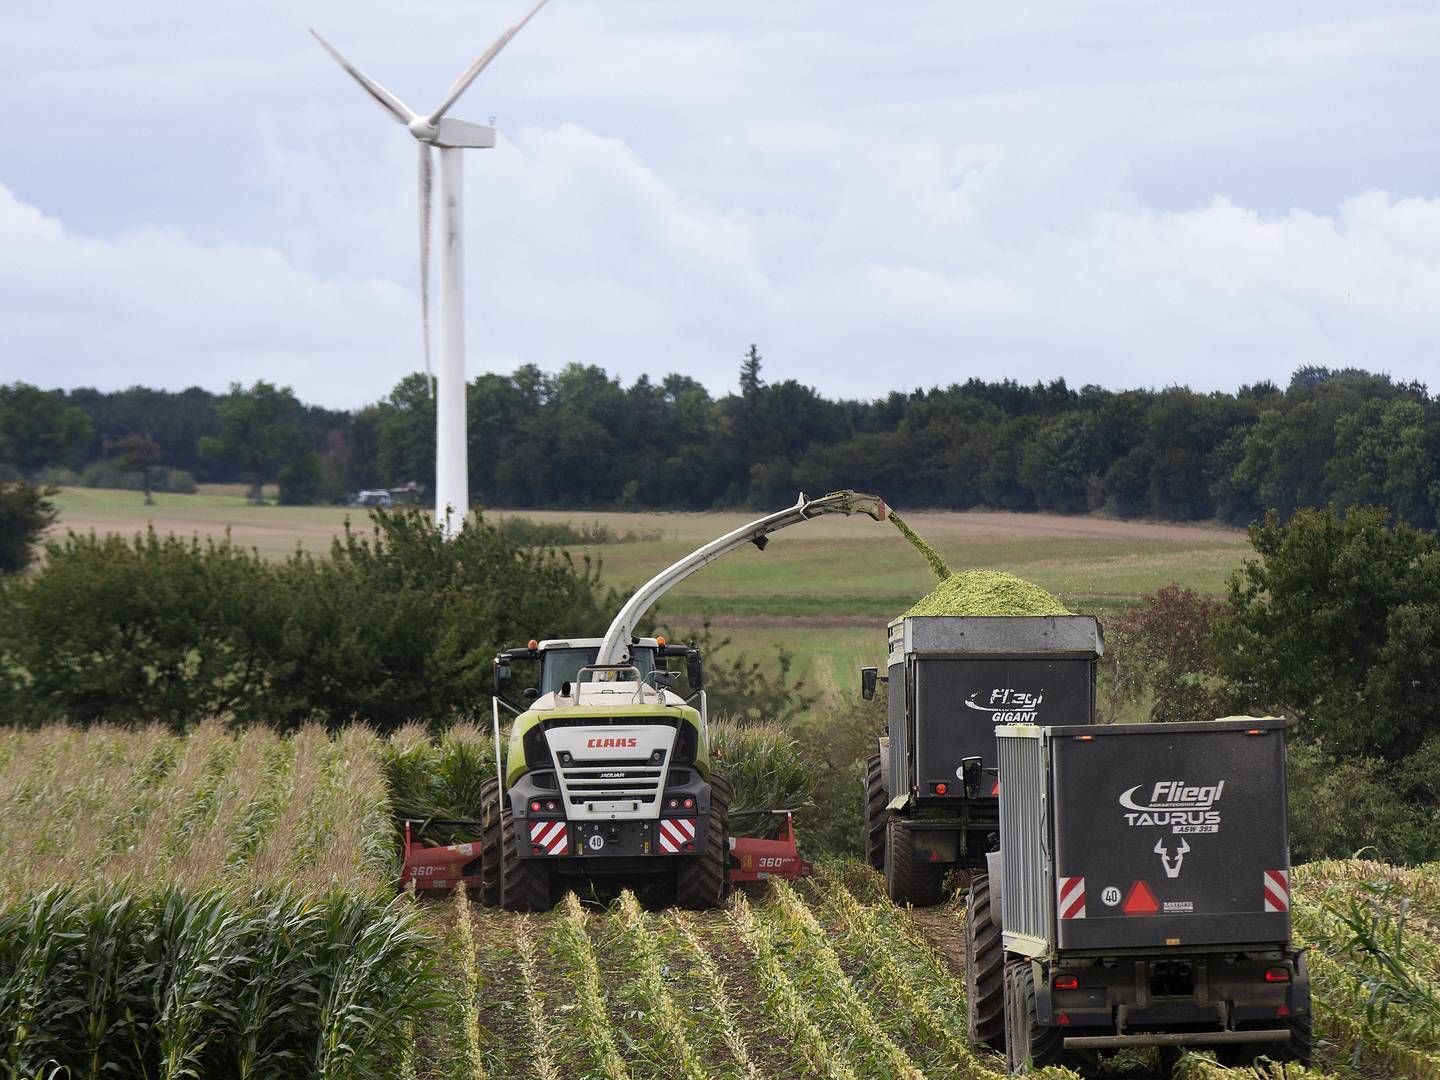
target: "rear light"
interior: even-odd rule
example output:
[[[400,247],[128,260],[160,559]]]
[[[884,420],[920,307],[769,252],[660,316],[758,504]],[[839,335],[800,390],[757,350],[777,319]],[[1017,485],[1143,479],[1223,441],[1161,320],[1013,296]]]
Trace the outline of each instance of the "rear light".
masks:
[[[686,797],[683,801],[683,807],[687,809],[693,808],[695,804],[693,797]]]
[[[553,800],[548,800],[545,805],[545,810],[552,812],[556,811],[558,808],[557,802]]]
[[[948,790],[948,783],[943,782],[932,785],[932,789],[935,794],[943,796],[947,794]]]
[[[1291,981],[1291,972],[1287,967],[1269,967],[1264,974],[1264,980],[1268,983],[1287,983]]]
[[[1065,974],[1061,974],[1053,976],[1052,983],[1053,989],[1059,991],[1069,991],[1078,990],[1080,985],[1077,976]]]
[[[531,812],[540,812],[542,809],[542,804],[537,800],[530,802],[530,808]]]
[[[678,798],[672,797],[667,800],[667,807],[671,809],[676,809],[680,806],[680,802]]]

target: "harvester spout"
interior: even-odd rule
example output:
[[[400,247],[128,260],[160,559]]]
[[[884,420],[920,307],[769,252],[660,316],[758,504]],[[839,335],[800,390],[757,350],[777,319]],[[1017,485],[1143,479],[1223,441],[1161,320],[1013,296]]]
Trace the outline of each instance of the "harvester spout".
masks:
[[[626,662],[629,645],[636,625],[657,600],[676,584],[723,555],[747,543],[752,543],[763,551],[769,534],[792,525],[831,513],[864,514],[877,521],[885,520],[890,511],[882,499],[875,495],[846,490],[841,490],[810,500],[802,493],[793,506],[745,525],[701,547],[662,571],[637,590],[622,608],[608,629],[600,647],[596,663],[600,666],[618,665]]]

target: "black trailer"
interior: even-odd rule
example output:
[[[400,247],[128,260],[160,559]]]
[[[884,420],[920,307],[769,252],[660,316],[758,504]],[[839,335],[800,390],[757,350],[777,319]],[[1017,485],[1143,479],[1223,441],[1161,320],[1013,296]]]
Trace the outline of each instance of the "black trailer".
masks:
[[[1084,1065],[1098,1053],[1138,1046],[1211,1047],[1225,1064],[1241,1064],[1263,1056],[1308,1064],[1312,1047],[1309,982],[1303,954],[1291,947],[1284,720],[1233,718],[1202,723],[1047,727],[1007,724],[995,730],[1002,783],[1000,799],[1001,846],[986,875],[973,880],[967,922],[971,1039],[1006,1050],[1012,1069],[1050,1064]]]
[[[994,731],[997,725],[1011,723],[1090,724],[1094,718],[1096,663],[1104,648],[1098,621],[1088,616],[1019,617],[907,616],[890,623],[888,666],[889,733],[867,762],[864,791],[864,838],[868,862],[884,871],[891,900],[921,906],[941,902],[945,874],[953,867],[979,869],[998,842],[1000,826]],[[869,700],[880,678],[877,668],[862,671],[862,690]]]

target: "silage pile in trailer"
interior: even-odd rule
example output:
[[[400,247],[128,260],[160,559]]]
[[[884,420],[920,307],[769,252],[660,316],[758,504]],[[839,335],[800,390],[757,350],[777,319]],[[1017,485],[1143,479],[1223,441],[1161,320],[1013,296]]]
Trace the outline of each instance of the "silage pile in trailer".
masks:
[[[418,928],[408,902],[394,899],[395,845],[378,738],[358,727],[332,737],[315,727],[284,738],[264,728],[235,735],[209,723],[185,738],[164,729],[60,728],[0,733],[0,969],[0,1055],[15,1076],[126,1076],[385,1075],[411,1043],[411,1021],[431,1007],[432,939]]]
[[[919,551],[939,580],[939,584],[906,612],[904,616],[1060,616],[1072,614],[1057,598],[1040,587],[1008,572],[978,568],[953,572],[944,559],[897,514],[892,510],[888,518],[908,541]]]

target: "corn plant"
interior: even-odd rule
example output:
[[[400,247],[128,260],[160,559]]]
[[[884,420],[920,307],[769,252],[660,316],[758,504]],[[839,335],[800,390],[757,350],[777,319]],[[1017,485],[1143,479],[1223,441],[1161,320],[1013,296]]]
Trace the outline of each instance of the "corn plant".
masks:
[[[814,768],[802,757],[797,740],[777,724],[741,724],[720,720],[711,723],[711,745],[718,769],[731,785],[730,819],[748,834],[776,836],[780,819],[770,811],[788,809],[797,810],[810,804],[815,782]]]
[[[608,1080],[629,1080],[629,1071],[616,1045],[606,1011],[603,984],[597,959],[587,929],[587,916],[574,893],[567,893],[559,917],[552,923],[549,941],[552,953],[569,971],[574,983],[577,1033],[590,1057],[596,1062],[596,1074]]]
[[[883,1028],[841,966],[839,959],[814,915],[788,883],[779,880],[772,882],[776,903],[774,909],[777,923],[792,946],[791,955],[797,969],[808,975],[807,984],[832,1015],[845,1017],[876,1068],[883,1062],[887,1071],[906,1080],[920,1080],[921,1072]]]
[[[691,1043],[686,1024],[665,983],[664,966],[653,935],[647,926],[644,914],[632,892],[624,890],[613,915],[619,926],[616,945],[625,958],[622,965],[630,995],[644,1017],[645,1029],[640,1041],[648,1045],[659,1074],[684,1076],[693,1080],[704,1080],[710,1075]]]
[[[772,931],[758,921],[744,894],[735,897],[728,918],[755,959],[755,973],[768,1006],[776,1013],[779,1021],[791,1034],[795,1048],[817,1075],[829,1077],[833,1080],[857,1080],[857,1074],[846,1061],[843,1047],[832,1048],[824,1035],[811,1019],[812,1010],[788,975],[780,958]]]
[[[708,1004],[705,1012],[718,1028],[720,1037],[733,1060],[739,1074],[749,1080],[759,1080],[759,1074],[749,1054],[742,1024],[730,994],[726,979],[709,951],[699,937],[688,914],[676,911],[666,915],[666,942],[687,961],[689,971],[698,979],[701,989],[699,997]]]
[[[561,1080],[561,1073],[555,1064],[536,964],[534,931],[530,917],[522,916],[514,923],[514,942],[518,960],[518,981],[517,992],[523,1004],[527,1030],[525,1042],[529,1053],[529,1063],[536,1080]]]
[[[883,1007],[892,1012],[900,1026],[913,1029],[916,1045],[933,1048],[954,1075],[969,1078],[991,1074],[965,1041],[964,986],[948,972],[929,947],[919,947],[877,909],[863,907],[839,881],[823,876],[819,887],[824,909],[836,925],[837,948],[872,991],[866,996],[873,1007]],[[888,913],[903,916],[901,912],[887,906]]]
[[[456,1012],[456,1026],[462,1035],[464,1044],[462,1076],[467,1080],[485,1080],[486,1075],[482,1055],[478,1005],[481,988],[469,902],[465,886],[461,883],[454,891],[452,899],[452,925],[450,951],[459,961],[458,985],[451,1006]]]

